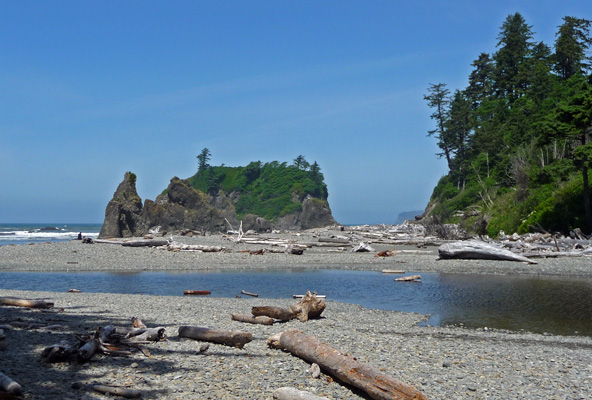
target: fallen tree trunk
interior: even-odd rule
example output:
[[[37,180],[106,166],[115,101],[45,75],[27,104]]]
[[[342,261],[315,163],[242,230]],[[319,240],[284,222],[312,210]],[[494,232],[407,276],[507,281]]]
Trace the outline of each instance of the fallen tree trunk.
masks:
[[[474,240],[469,240],[467,241],[461,241],[446,243],[440,246],[438,250],[440,259],[478,259],[501,260],[527,262],[527,263],[536,264],[536,262],[507,250],[487,243]]]
[[[166,339],[165,327],[156,327],[154,328],[139,328],[128,333],[125,337],[125,343],[141,342],[146,341],[161,341]]]
[[[136,241],[132,241],[124,242],[123,241],[122,246],[127,247],[152,247],[165,246],[170,242],[167,240],[138,240]]]
[[[409,275],[411,276],[399,277],[401,278],[396,278],[395,281],[410,282],[419,282],[421,279],[421,275]]]
[[[359,361],[354,357],[346,355],[327,344],[320,341],[315,336],[309,336],[298,330],[289,330],[269,338],[268,343],[269,347],[284,349],[308,362],[318,364],[323,372],[336,378],[345,383],[353,386],[366,392],[370,398],[377,400],[427,400],[427,397],[412,386],[383,373],[372,367]]]
[[[17,395],[21,395],[23,390],[21,385],[13,380],[9,377],[1,372],[0,373],[0,389],[1,389],[6,392]]]
[[[98,350],[100,346],[100,342],[98,338],[92,338],[86,342],[83,346],[79,348],[77,355],[78,359],[82,362],[89,361],[92,357]]]
[[[257,316],[238,314],[231,314],[231,318],[232,320],[242,322],[254,324],[269,325],[273,325],[275,319],[264,316]]]
[[[121,387],[114,387],[102,385],[93,385],[93,390],[103,394],[108,394],[115,395],[127,398],[141,398],[141,392],[137,390],[123,388]]]
[[[242,349],[245,345],[253,340],[253,336],[250,332],[221,330],[192,326],[181,326],[179,329],[179,337],[189,338],[197,340],[210,342],[238,348]]]
[[[273,391],[273,399],[278,400],[330,400],[326,397],[320,397],[313,394],[309,392],[297,390],[297,389],[289,387],[283,387],[277,389]]]
[[[261,306],[257,307],[252,307],[252,314],[255,316],[265,316],[280,320],[281,321],[288,321],[293,319],[293,315],[291,311],[287,309],[279,307],[269,306]]]
[[[253,297],[258,297],[258,294],[253,293],[245,291],[246,290],[241,290],[241,294],[247,295]]]
[[[47,347],[42,351],[41,355],[47,362],[52,363],[65,361],[69,359],[71,355],[77,352],[75,348],[66,342],[59,342],[61,343],[51,346]]]
[[[177,242],[170,242],[164,244],[167,245],[167,249],[171,251],[176,251],[174,250],[183,251],[190,251],[211,252],[220,252],[225,250],[226,248],[219,246],[194,245],[190,245]]]
[[[41,300],[32,300],[22,299],[11,297],[0,297],[0,305],[8,305],[24,307],[33,308],[44,308],[42,309],[52,308],[54,305],[54,303]]]

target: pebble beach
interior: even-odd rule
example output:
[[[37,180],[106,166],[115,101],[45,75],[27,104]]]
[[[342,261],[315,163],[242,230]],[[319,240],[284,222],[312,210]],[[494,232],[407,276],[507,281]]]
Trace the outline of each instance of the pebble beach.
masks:
[[[55,307],[45,310],[0,305],[0,325],[16,321],[48,324],[52,329],[4,329],[0,345],[0,371],[23,385],[24,399],[112,399],[116,397],[92,391],[92,385],[120,386],[141,391],[144,399],[272,399],[274,389],[289,386],[331,399],[365,399],[364,394],[324,374],[317,378],[311,377],[310,364],[284,351],[268,349],[266,342],[269,336],[290,329],[299,329],[399,380],[415,387],[431,399],[592,399],[592,337],[560,336],[482,329],[418,326],[428,318],[419,314],[367,309],[360,306],[327,300],[323,318],[303,323],[295,320],[270,326],[247,324],[230,320],[231,313],[249,314],[253,306],[269,305],[285,307],[297,301],[292,299],[227,298],[47,292],[41,289],[31,292],[0,289],[0,296],[52,301]],[[536,265],[502,261],[464,260],[437,260],[437,248],[372,244],[376,250],[397,249],[395,257],[374,257],[374,253],[354,253],[314,247],[299,255],[269,253],[256,256],[242,252],[266,246],[236,244],[219,236],[174,238],[190,244],[222,245],[229,248],[229,252],[211,253],[173,252],[149,248],[135,248],[109,244],[84,244],[78,241],[0,247],[0,271],[152,271],[291,268],[355,269],[405,269],[409,271],[590,277],[592,273],[590,258],[538,259]],[[149,354],[138,352],[124,358],[99,354],[87,363],[72,362],[45,364],[39,356],[43,348],[65,340],[75,343],[75,335],[89,334],[102,325],[130,326],[132,317],[140,318],[150,327],[166,327],[167,340],[145,346]],[[202,342],[178,337],[178,328],[185,325],[251,332],[254,339],[241,350],[213,343],[204,353],[199,351]],[[311,240],[299,235],[298,240]]]

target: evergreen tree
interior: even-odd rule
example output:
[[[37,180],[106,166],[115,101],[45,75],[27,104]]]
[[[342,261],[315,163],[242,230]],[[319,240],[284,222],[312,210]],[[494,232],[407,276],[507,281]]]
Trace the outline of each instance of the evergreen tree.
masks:
[[[492,61],[488,53],[481,53],[477,59],[471,64],[474,68],[469,77],[469,84],[465,91],[466,97],[471,101],[473,111],[482,103],[482,101],[491,94],[492,81],[493,65]]]
[[[523,95],[525,90],[528,85],[527,76],[525,69],[525,63],[529,56],[533,45],[532,40],[533,35],[531,30],[531,26],[527,25],[521,14],[516,13],[512,15],[509,15],[503,24],[498,39],[498,50],[494,56],[495,63],[494,76],[494,89],[497,97],[507,99],[510,105],[517,99]]]
[[[589,48],[592,43],[590,35],[590,29],[591,21],[568,16],[563,18],[564,23],[559,27],[559,31],[556,33],[555,50],[555,70],[562,79],[568,79],[575,74],[582,74],[589,70],[591,63],[591,58],[587,54]]]
[[[429,116],[436,121],[436,129],[428,131],[428,136],[435,136],[438,141],[438,146],[443,152],[436,154],[440,157],[444,157],[446,158],[449,170],[453,171],[452,156],[452,144],[450,139],[447,135],[446,128],[446,122],[449,117],[449,112],[448,107],[450,103],[449,95],[449,91],[444,83],[440,83],[436,84],[430,84],[428,91],[428,95],[424,95],[424,100],[428,101],[428,106],[435,111]]]
[[[470,138],[472,128],[471,117],[471,103],[462,91],[456,90],[450,103],[449,117],[445,123],[446,135],[450,141],[450,149],[454,154],[454,161],[453,159],[454,170],[457,174],[458,181],[457,183],[458,187],[464,186],[465,172],[465,167],[468,155],[468,145]]]
[[[303,155],[299,155],[295,160],[294,158],[293,164],[296,168],[304,170],[308,169],[308,168],[310,165],[306,160],[304,156]]]
[[[209,165],[208,163],[211,157],[211,154],[208,148],[204,148],[201,152],[197,157],[198,161],[198,172],[200,171],[204,171]]]

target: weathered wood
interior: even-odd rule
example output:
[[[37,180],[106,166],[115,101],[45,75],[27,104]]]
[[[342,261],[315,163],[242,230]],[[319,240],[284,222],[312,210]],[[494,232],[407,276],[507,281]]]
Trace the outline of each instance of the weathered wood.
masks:
[[[352,243],[350,239],[338,238],[324,237],[320,237],[318,240],[319,242],[324,243],[331,243],[348,244],[352,244]]]
[[[6,375],[1,372],[0,373],[0,389],[1,389],[5,392],[6,392],[17,395],[21,395],[23,391],[22,386]]]
[[[168,250],[173,251],[175,250],[180,251],[189,251],[210,252],[220,252],[226,250],[226,248],[219,246],[195,245],[190,245],[177,242],[170,242],[166,244]]]
[[[170,243],[169,242],[168,240],[139,240],[135,241],[131,241],[123,242],[121,245],[124,247],[152,247],[165,246]]]
[[[184,293],[184,295],[210,295],[211,293],[210,291],[204,290],[185,290]]]
[[[397,250],[384,250],[386,251],[382,251],[376,254],[375,257],[390,257],[396,255]]]
[[[293,297],[295,299],[301,299],[305,297],[307,295],[298,295],[294,294]],[[319,298],[320,300],[320,298],[324,299],[328,296],[324,295],[321,295],[315,294],[317,298]]]
[[[132,331],[127,334],[125,338],[126,342],[130,342],[155,341],[161,341],[167,339],[166,333],[166,329],[163,327],[157,327],[153,328],[140,328],[137,330]]]
[[[269,317],[263,316],[258,316],[256,317],[251,315],[235,314],[231,314],[231,318],[232,320],[242,322],[254,324],[269,325],[273,325],[274,321],[274,319]]]
[[[47,347],[42,351],[41,355],[47,362],[52,363],[65,361],[69,359],[71,355],[75,354],[77,351],[73,346],[64,341],[57,344]]]
[[[253,297],[258,297],[258,294],[253,293],[245,291],[246,290],[241,290],[241,294],[247,295]]]
[[[487,243],[474,240],[469,240],[467,241],[461,241],[446,243],[440,246],[438,250],[440,259],[478,259],[501,260],[527,262],[527,263],[536,264],[536,262],[525,257],[514,253],[510,251]]]
[[[297,390],[297,389],[289,387],[283,387],[277,389],[273,391],[273,399],[278,400],[330,400],[326,397],[317,396],[309,392]]]
[[[399,277],[401,278],[396,278],[395,281],[408,282],[419,282],[421,279],[421,275],[409,275],[411,276]]]
[[[92,338],[86,342],[83,346],[79,348],[77,355],[78,359],[82,362],[89,361],[92,357],[98,350],[100,346],[100,342],[98,338]]]
[[[375,251],[370,245],[363,242],[360,242],[360,243],[352,248],[352,252],[371,252]]]
[[[298,318],[301,322],[305,322],[311,319],[315,319],[320,317],[326,306],[325,302],[321,299],[317,298],[316,293],[312,295],[310,290],[299,302],[290,306],[290,310],[295,318]]]
[[[318,364],[323,372],[363,391],[371,398],[377,400],[427,400],[426,396],[414,387],[359,361],[354,356],[349,356],[312,336],[309,336],[298,330],[288,330],[267,340],[270,347],[283,349],[308,362]]]
[[[221,330],[192,326],[181,326],[179,329],[179,337],[189,338],[197,340],[215,343],[235,347],[242,349],[245,345],[253,340],[253,336],[250,332]]]
[[[13,297],[0,297],[0,305],[7,305],[24,307],[33,308],[44,308],[42,309],[52,308],[54,305],[54,303],[41,300],[35,300],[21,299]]]
[[[293,319],[293,315],[291,311],[285,308],[278,307],[272,306],[259,306],[257,307],[252,307],[252,314],[255,316],[266,316],[283,321],[288,321]]]
[[[140,391],[136,390],[119,387],[115,387],[103,385],[93,385],[92,388],[99,393],[115,395],[127,398],[140,398],[142,393]]]

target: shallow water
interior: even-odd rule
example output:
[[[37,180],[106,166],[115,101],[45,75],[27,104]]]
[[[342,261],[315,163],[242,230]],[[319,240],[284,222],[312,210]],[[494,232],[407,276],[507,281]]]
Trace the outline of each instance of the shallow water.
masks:
[[[277,270],[279,271],[184,272],[98,273],[85,272],[69,273],[0,272],[0,288],[20,290],[39,290],[63,292],[73,288],[86,292],[98,292],[182,296],[184,290],[210,290],[213,297],[235,297],[243,290],[257,294],[262,298],[291,298],[293,294],[305,294],[307,290],[327,295],[327,299],[356,304],[371,308],[420,313],[431,315],[428,325],[462,325],[473,328],[491,328],[528,331],[564,335],[581,335],[592,336],[592,279],[560,279],[506,276],[422,273],[422,283],[394,282],[396,276],[369,271],[313,270]]]

